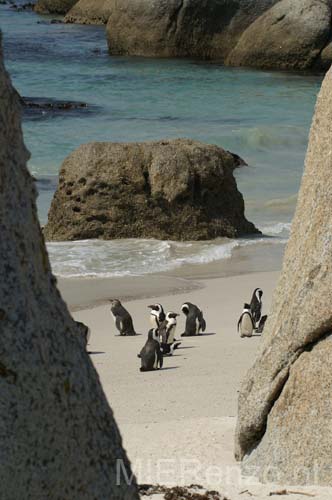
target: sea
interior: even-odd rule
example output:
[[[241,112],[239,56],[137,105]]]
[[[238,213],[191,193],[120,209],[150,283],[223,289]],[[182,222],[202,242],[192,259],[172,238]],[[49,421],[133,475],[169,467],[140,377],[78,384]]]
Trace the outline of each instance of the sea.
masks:
[[[38,192],[38,211],[41,224],[45,225],[51,201],[57,186],[59,169],[66,156],[81,144],[94,141],[147,141],[168,138],[186,137],[218,145],[241,156],[249,165],[234,171],[238,187],[244,197],[247,217],[264,233],[260,237],[231,240],[223,238],[205,242],[184,242],[149,240],[129,240],[61,242],[47,244],[54,273],[65,278],[140,276],[151,273],[186,271],[202,275],[212,269],[215,276],[219,269],[231,268],[236,273],[237,261],[242,273],[279,267],[284,246],[288,238],[303,169],[309,131],[316,98],[323,75],[302,74],[230,68],[206,61],[169,59],[149,59],[133,57],[111,57],[108,53],[104,27],[62,24],[54,22],[55,16],[40,16],[29,10],[18,11],[10,4],[0,5],[0,26],[2,31],[6,67],[18,92],[24,97],[85,102],[88,107],[64,112],[33,110],[23,113],[24,140],[32,155],[28,167],[37,180]]]

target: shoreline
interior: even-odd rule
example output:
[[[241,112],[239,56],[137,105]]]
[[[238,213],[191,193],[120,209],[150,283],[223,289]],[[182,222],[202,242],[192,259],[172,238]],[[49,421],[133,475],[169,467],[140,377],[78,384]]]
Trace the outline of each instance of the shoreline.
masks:
[[[211,280],[256,274],[268,272],[280,272],[285,244],[270,244],[266,243],[261,245],[250,245],[243,247],[235,248],[231,257],[209,263],[192,265],[186,264],[170,271],[133,276],[111,277],[107,278],[99,277],[77,277],[73,278],[57,277],[59,289],[70,310],[75,311],[93,308],[107,303],[110,298],[117,298],[127,302],[145,298],[158,297],[165,295],[176,295],[204,288],[206,280]]]

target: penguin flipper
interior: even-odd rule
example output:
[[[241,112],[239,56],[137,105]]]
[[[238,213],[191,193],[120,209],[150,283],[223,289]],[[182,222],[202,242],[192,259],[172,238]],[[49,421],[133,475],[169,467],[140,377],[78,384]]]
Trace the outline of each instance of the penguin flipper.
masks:
[[[122,322],[119,316],[116,316],[115,323],[117,329],[121,335],[123,334],[122,329]]]
[[[202,332],[205,332],[206,328],[206,322],[204,318],[202,317],[204,316],[201,316],[200,323],[200,327]]]
[[[163,354],[159,346],[158,347],[157,353],[159,365],[160,368],[164,367],[163,366]]]

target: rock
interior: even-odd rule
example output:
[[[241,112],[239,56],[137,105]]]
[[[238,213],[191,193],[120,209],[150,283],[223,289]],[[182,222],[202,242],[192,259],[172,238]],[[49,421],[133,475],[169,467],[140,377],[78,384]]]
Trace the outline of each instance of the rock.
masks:
[[[329,69],[332,63],[332,41],[330,41],[322,51],[316,63],[316,66],[318,69],[322,69],[326,71]]]
[[[261,345],[254,365],[248,373],[240,391],[238,419],[236,435],[236,457],[243,460],[244,472],[255,471],[261,481],[277,481],[281,483],[313,483],[313,477],[317,484],[330,485],[332,480],[332,463],[331,400],[332,374],[330,369],[332,358],[332,210],[331,144],[332,136],[332,69],[325,78],[318,99],[310,137],[306,163],[290,238],[285,255],[281,277],[273,297],[272,310],[266,325]]]
[[[27,3],[22,4],[16,5],[18,4],[12,4],[10,5],[10,9],[14,10],[17,12],[22,12],[32,10],[34,10],[35,4],[36,3],[29,2]]]
[[[111,54],[128,54],[133,55],[179,57],[193,56],[202,58],[223,59],[232,48],[244,29],[267,9],[279,0],[203,0],[199,2],[195,0],[153,0],[79,0],[66,17],[66,22],[73,22],[85,24],[100,24],[109,22],[108,29],[109,46]]]
[[[186,240],[205,240],[221,236],[236,237],[251,233],[258,233],[257,229],[245,219],[243,198],[237,189],[232,171],[239,161],[221,148],[185,139],[140,143],[94,143],[82,145],[65,159],[60,172],[59,184],[50,209],[48,223],[45,228],[45,237],[50,240],[71,240],[95,238],[105,239],[122,238],[148,238]]]
[[[327,43],[331,33],[331,0],[281,0],[252,23],[242,35],[234,49],[229,55],[226,61],[227,64],[239,66],[250,66],[262,68],[293,69],[302,70],[313,67],[320,53]]]
[[[97,25],[106,24],[109,18],[111,11],[113,0],[79,0],[70,10],[65,17],[64,22],[67,23],[88,24],[92,24]]]
[[[118,487],[116,477],[118,458],[126,468],[130,477],[130,466],[122,445],[120,434],[92,363],[85,350],[83,339],[56,287],[56,280],[52,274],[45,245],[37,217],[35,184],[26,167],[29,154],[23,143],[18,95],[13,89],[2,62],[2,52],[0,51],[0,202],[0,321],[1,343],[0,366],[1,405],[0,409],[1,431],[1,452],[0,471],[2,496],[8,499],[46,499],[53,500],[69,498],[84,500],[112,498],[118,500],[139,500],[134,480],[131,487],[123,479]]]
[[[25,119],[40,120],[44,120],[49,118],[69,116],[74,117],[83,115],[91,115],[97,112],[98,108],[83,102],[75,101],[64,101],[50,98],[28,97],[20,97],[20,101],[23,108],[24,117]]]
[[[35,12],[39,14],[56,14],[63,15],[67,13],[75,4],[78,0],[38,0],[34,8]]]
[[[198,57],[204,59],[215,59],[224,60],[242,33],[248,26],[277,0],[203,0],[199,2],[195,0],[167,0],[159,0],[151,2],[150,0],[108,0],[110,7],[110,14],[107,29],[109,50],[111,54],[166,57]]]

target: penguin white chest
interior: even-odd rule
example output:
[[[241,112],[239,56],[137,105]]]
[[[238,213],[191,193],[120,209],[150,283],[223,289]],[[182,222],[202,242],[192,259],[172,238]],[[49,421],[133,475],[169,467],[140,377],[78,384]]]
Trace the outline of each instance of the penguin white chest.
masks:
[[[150,315],[150,323],[153,328],[158,328],[159,325],[156,315],[155,316],[152,312]]]
[[[195,321],[196,323],[196,335],[198,335],[200,331],[200,323],[198,318],[197,317]]]
[[[244,314],[241,321],[240,330],[241,337],[251,337],[253,333],[253,327],[252,320],[249,314]]]

